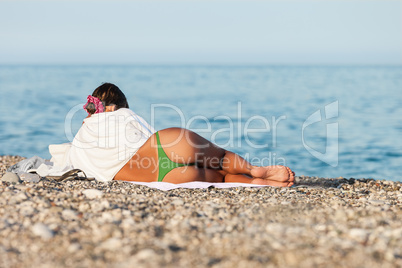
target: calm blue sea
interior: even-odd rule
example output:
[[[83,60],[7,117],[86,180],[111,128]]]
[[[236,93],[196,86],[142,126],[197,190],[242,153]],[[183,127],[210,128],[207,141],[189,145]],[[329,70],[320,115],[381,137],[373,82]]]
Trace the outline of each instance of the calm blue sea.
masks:
[[[112,82],[119,86],[127,96],[131,108],[159,129],[175,126],[187,127],[228,149],[237,152],[256,164],[287,164],[298,174],[323,177],[344,177],[385,179],[402,181],[402,67],[341,67],[243,66],[35,66],[0,66],[0,154],[30,157],[34,155],[49,159],[48,144],[68,142],[77,131],[86,114],[81,108],[89,94],[103,82]]]

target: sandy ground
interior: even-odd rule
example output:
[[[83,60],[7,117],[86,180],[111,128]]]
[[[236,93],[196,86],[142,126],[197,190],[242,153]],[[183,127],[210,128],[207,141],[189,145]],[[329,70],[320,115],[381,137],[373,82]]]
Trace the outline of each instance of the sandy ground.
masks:
[[[238,267],[402,267],[402,183],[387,181],[298,177],[296,186],[289,188],[266,188],[195,189],[177,189],[166,192],[124,182],[102,182],[72,181],[60,183],[47,178],[35,183],[13,183],[0,181],[0,267]],[[4,174],[5,168],[21,159],[20,157],[0,156],[0,177]]]

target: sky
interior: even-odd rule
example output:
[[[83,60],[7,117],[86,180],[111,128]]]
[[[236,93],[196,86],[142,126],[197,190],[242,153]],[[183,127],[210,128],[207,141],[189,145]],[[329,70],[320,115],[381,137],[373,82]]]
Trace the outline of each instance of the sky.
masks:
[[[379,0],[375,1],[362,0],[336,1],[322,0],[308,1],[304,0],[258,1],[214,1],[210,0],[196,1],[152,1],[107,1],[83,0],[21,1],[17,0],[9,1],[0,0],[0,65],[9,64],[268,64],[377,65],[402,65],[402,1]]]

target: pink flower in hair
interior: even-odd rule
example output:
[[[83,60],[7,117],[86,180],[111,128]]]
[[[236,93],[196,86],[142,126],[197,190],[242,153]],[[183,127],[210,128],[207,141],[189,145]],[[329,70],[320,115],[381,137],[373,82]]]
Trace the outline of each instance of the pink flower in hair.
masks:
[[[89,95],[88,95],[87,99],[87,103],[82,107],[87,111],[88,114],[92,114],[89,112],[88,113],[87,107],[89,108],[88,105],[92,108],[95,108],[95,114],[104,112],[104,106],[102,102],[99,98]]]

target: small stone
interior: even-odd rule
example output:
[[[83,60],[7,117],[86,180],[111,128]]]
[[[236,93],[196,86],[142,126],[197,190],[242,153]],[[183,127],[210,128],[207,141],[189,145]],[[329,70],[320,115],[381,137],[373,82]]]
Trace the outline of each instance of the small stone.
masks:
[[[55,213],[62,212],[63,210],[63,208],[58,206],[54,206],[49,208],[50,212]]]
[[[101,248],[114,251],[120,249],[122,245],[122,241],[120,239],[116,238],[109,238],[109,239],[102,243]]]
[[[21,182],[21,181],[18,175],[14,173],[10,172],[6,172],[2,178],[1,179],[2,181],[16,183]]]
[[[292,266],[297,266],[300,262],[300,261],[297,257],[297,256],[294,252],[288,251],[290,252],[286,252],[284,255],[287,265]]]
[[[50,230],[48,226],[42,223],[36,223],[32,228],[32,232],[36,235],[46,240],[47,240],[53,237],[54,235],[54,233]]]
[[[77,214],[74,210],[68,209],[66,209],[62,211],[62,216],[64,220],[76,220],[77,218]]]
[[[29,206],[24,206],[20,209],[20,213],[26,217],[29,217],[33,215],[35,211],[35,209],[33,207]]]
[[[267,224],[265,228],[266,232],[270,233],[281,234],[285,232],[285,227],[282,226],[282,225],[274,223],[270,224]]]
[[[182,206],[184,203],[184,201],[180,199],[176,199],[174,200],[170,203],[176,206]]]
[[[382,205],[386,203],[385,201],[381,200],[369,200],[370,203],[376,205]]]
[[[87,189],[81,192],[88,198],[91,199],[93,199],[102,197],[103,193],[102,191],[95,189]]]
[[[24,174],[20,174],[20,179],[23,181],[27,182],[31,182],[35,183],[39,182],[41,178],[40,177],[39,175],[30,173],[22,173]]]
[[[103,212],[102,215],[101,220],[102,218],[102,222],[113,222],[115,219],[113,215],[111,213],[107,212]]]
[[[366,230],[358,228],[354,228],[349,231],[349,235],[352,239],[353,238],[359,242],[362,243],[366,242],[366,241],[368,237],[368,232]]]
[[[337,211],[336,209],[334,216],[336,220],[342,222],[342,221],[346,221],[347,219],[347,215],[344,210],[338,209]]]
[[[272,197],[267,200],[268,201],[271,203],[275,203],[274,204],[278,203],[278,199],[274,197]]]
[[[21,192],[17,193],[16,195],[12,196],[10,200],[10,204],[15,204],[23,202],[23,201],[28,199],[27,195],[25,193]]]
[[[148,260],[154,258],[156,254],[154,250],[150,249],[144,249],[140,251],[135,255],[135,257],[136,259],[141,260]]]
[[[392,262],[395,258],[394,254],[390,251],[388,251],[390,250],[386,251],[384,255],[384,259],[388,261],[388,262]]]
[[[69,245],[67,251],[68,249],[68,252],[72,253],[77,251],[81,249],[81,247],[79,243],[73,243]]]

